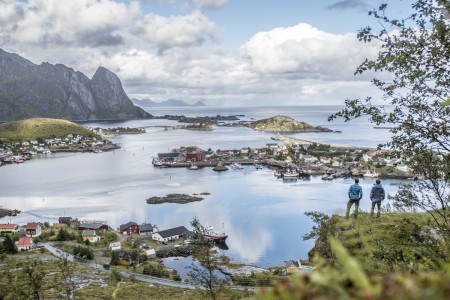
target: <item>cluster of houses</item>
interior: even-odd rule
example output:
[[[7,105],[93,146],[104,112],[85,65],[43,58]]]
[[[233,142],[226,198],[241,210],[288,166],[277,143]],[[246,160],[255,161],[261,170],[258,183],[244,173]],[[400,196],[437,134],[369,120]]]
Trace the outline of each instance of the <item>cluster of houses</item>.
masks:
[[[32,239],[42,234],[42,225],[39,223],[34,222],[30,223],[27,223],[23,228],[17,224],[0,224],[0,235],[9,234],[15,234],[23,231],[25,235],[24,237],[20,237],[18,241],[17,240],[15,244],[19,251],[28,250],[32,249],[36,246]]]
[[[143,235],[150,235],[153,240],[165,243],[184,237],[188,237],[192,236],[193,232],[188,230],[184,226],[180,226],[164,230],[159,230],[157,226],[145,223],[140,225],[131,221],[127,223],[120,225],[118,229],[119,233],[130,235],[134,234]]]
[[[408,168],[401,160],[389,157],[389,151],[385,150],[365,149],[332,149],[329,145],[326,153],[318,154],[316,147],[311,147],[311,150],[308,149],[311,145],[305,143],[280,145],[276,142],[266,143],[265,147],[255,148],[246,147],[239,149],[218,149],[214,151],[210,149],[206,150],[201,149],[195,146],[181,147],[166,153],[158,153],[158,158],[154,160],[162,164],[177,166],[175,164],[192,163],[197,163],[223,161],[229,161],[237,158],[252,160],[256,162],[269,164],[277,160],[279,166],[287,165],[320,170],[324,173],[327,168],[340,168],[351,169],[352,174],[356,176],[363,175],[365,171],[368,171],[367,165],[371,164],[375,164],[379,166],[389,166],[405,173],[410,173]]]
[[[78,135],[69,134],[63,138],[58,138],[34,140],[5,144],[4,143],[0,149],[0,165],[14,163],[22,163],[26,160],[30,159],[33,155],[44,154],[44,155],[60,151],[71,151],[76,152],[85,151],[100,152],[102,148],[111,146],[111,142],[107,140],[102,140],[95,137],[89,137]]]
[[[129,235],[148,235],[151,239],[165,244],[171,241],[192,236],[193,232],[188,230],[184,226],[180,226],[163,230],[159,230],[157,226],[148,223],[138,224],[135,222],[129,222],[121,225],[117,228],[118,233]],[[24,233],[24,236],[19,238],[20,239],[15,243],[19,251],[32,249],[36,246],[32,239],[39,236],[42,234],[42,224],[37,222],[32,222],[22,226],[15,224],[0,224],[0,235],[9,234]],[[99,231],[113,230],[105,221],[80,221],[76,218],[68,217],[60,217],[58,221],[59,224],[65,224],[70,227],[80,231],[83,241],[88,241],[92,243],[98,242],[101,238],[98,234]],[[120,242],[109,244],[110,250],[117,250],[121,249]]]

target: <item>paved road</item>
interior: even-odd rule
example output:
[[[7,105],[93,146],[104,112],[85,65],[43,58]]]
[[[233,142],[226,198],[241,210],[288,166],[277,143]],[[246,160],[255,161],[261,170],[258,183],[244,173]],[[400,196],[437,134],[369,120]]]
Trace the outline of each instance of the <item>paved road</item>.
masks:
[[[173,287],[179,288],[190,289],[194,289],[199,288],[187,283],[161,279],[143,275],[121,271],[118,272],[125,277],[134,277],[134,279],[145,282],[155,284]],[[55,256],[59,258],[67,258],[67,260],[73,262],[78,263],[82,265],[97,269],[99,268],[99,264],[83,260],[78,259],[71,254],[63,251],[54,247],[53,247],[51,243],[39,243],[38,246],[42,246],[51,253]],[[111,270],[102,269],[105,272],[110,273]]]

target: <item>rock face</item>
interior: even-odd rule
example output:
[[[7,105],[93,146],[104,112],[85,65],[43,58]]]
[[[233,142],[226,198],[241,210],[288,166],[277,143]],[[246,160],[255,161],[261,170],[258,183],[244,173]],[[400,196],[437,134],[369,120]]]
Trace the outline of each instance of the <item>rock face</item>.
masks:
[[[123,119],[149,118],[151,115],[133,104],[124,91],[118,77],[113,73],[103,67],[99,67],[91,80],[82,73],[61,64],[52,65],[48,63],[37,65],[15,54],[6,52],[0,49],[0,121],[7,121],[35,117],[42,117],[61,118],[75,120]]]
[[[278,115],[271,118],[259,120],[252,123],[248,126],[256,130],[274,132],[331,132],[332,130],[320,126],[316,127],[311,125],[304,122],[299,122],[289,117],[285,116]]]

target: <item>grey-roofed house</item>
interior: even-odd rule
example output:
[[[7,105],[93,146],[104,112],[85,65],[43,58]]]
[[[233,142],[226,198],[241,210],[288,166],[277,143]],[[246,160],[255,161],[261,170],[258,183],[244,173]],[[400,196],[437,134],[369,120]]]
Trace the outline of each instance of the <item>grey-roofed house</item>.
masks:
[[[161,231],[152,234],[152,239],[163,242],[167,242],[169,241],[178,239],[185,236],[185,235],[190,234],[190,231],[188,230],[183,226],[178,226],[180,227],[177,227]]]
[[[154,227],[150,224],[140,224],[139,226],[138,224],[139,230],[139,234],[142,235],[150,235],[154,233]]]
[[[72,219],[71,217],[59,217],[59,224],[63,224],[70,225],[70,223]]]
[[[106,224],[102,223],[80,223],[78,227],[79,230],[108,230],[109,228],[110,227]]]
[[[97,235],[95,230],[83,230],[82,233],[82,237],[83,241],[89,240],[89,242],[94,242],[94,243],[100,240],[100,236]]]

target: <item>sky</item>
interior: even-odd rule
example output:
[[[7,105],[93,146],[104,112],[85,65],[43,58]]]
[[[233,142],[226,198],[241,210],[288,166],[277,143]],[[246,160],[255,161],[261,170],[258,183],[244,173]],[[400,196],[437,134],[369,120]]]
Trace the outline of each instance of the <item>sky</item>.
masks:
[[[224,106],[332,105],[341,104],[348,98],[382,97],[370,83],[373,74],[353,75],[356,68],[367,58],[375,58],[380,48],[379,43],[360,43],[356,37],[358,30],[369,25],[376,29],[380,27],[367,12],[387,1],[389,15],[396,18],[404,17],[412,10],[410,0],[201,0],[0,0],[0,49],[20,55],[37,64],[44,62],[64,64],[91,77],[100,65],[119,75],[128,97],[158,101],[177,99],[192,103],[201,100],[207,105]]]

